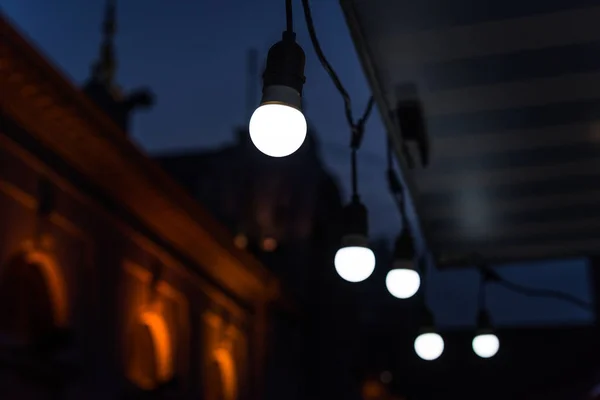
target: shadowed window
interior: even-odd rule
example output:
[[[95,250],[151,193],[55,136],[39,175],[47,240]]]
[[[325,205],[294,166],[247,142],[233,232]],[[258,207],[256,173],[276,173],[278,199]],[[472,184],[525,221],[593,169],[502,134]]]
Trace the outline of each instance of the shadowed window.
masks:
[[[208,384],[210,392],[209,400],[226,400],[224,388],[225,390],[221,367],[216,360],[211,363],[209,374],[209,380]]]
[[[8,264],[0,276],[0,332],[16,339],[24,341],[30,341],[51,331],[55,325],[54,321],[52,300],[41,266],[27,262],[24,258],[20,257]]]
[[[131,347],[130,369],[132,372],[132,379],[141,387],[145,389],[153,389],[157,384],[158,380],[157,367],[156,362],[157,358],[152,335],[148,326],[143,324],[137,325],[132,339],[130,343]]]

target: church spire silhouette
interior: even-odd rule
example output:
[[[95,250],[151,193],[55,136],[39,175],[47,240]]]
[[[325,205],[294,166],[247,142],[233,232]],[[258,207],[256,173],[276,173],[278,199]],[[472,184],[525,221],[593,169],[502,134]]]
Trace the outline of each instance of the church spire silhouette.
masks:
[[[113,88],[117,64],[114,46],[114,39],[117,27],[116,20],[116,4],[115,0],[107,0],[104,19],[102,27],[103,36],[98,60],[94,63],[92,73],[92,78],[103,84],[108,88]]]
[[[117,30],[116,13],[116,0],[107,0],[102,25],[102,40],[98,59],[93,63],[90,77],[84,86],[84,92],[99,106],[127,133],[131,114],[135,109],[148,108],[154,104],[153,94],[147,89],[139,89],[132,92],[128,96],[123,96],[116,82],[117,61],[114,42]]]

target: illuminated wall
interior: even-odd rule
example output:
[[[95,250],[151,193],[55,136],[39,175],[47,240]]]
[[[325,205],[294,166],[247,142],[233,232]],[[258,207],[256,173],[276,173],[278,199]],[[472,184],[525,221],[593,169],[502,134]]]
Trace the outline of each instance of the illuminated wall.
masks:
[[[54,390],[78,393],[96,392],[108,397],[124,392],[134,399],[143,391],[157,390],[177,379],[175,385],[164,390],[202,395],[215,400],[242,400],[250,388],[250,355],[248,343],[252,340],[251,320],[236,302],[201,278],[191,276],[188,270],[166,251],[106,212],[91,199],[82,195],[63,177],[57,175],[42,162],[8,138],[2,130],[0,137],[0,157],[12,167],[0,169],[0,333],[2,350],[25,348],[43,335],[66,329],[72,337],[63,350],[86,360],[74,363],[73,368],[80,369],[80,374],[74,375],[52,358],[34,363],[46,365],[48,371],[57,368],[67,381],[62,389],[51,388],[47,381],[35,376],[32,368],[26,366],[14,371],[26,377],[21,385],[6,386],[6,374],[0,381],[0,390],[16,391],[24,396],[27,389],[43,393]],[[41,179],[52,182],[55,208],[47,215],[37,213],[40,201],[37,189]],[[104,383],[99,387],[87,387],[81,382],[97,380]]]
[[[235,248],[233,241],[218,223],[129,141],[121,128],[48,62],[0,13],[0,294],[0,399],[138,399],[146,396],[244,400],[261,398],[267,325],[266,309],[279,293],[277,281],[253,258]]]
[[[10,116],[17,101],[8,106],[4,95],[30,98],[21,105],[51,104],[53,100],[46,95],[41,103],[30,96],[40,92],[37,87],[23,83],[26,72],[6,73],[7,61],[5,49],[0,47],[0,82],[3,92],[0,111],[0,367],[0,399],[45,399],[54,396],[71,399],[136,399],[151,391],[197,398],[220,400],[241,400],[258,398],[263,364],[260,349],[264,339],[264,293],[270,293],[266,286],[254,286],[255,292],[237,292],[230,287],[226,288],[213,277],[215,266],[184,257],[169,245],[160,228],[148,229],[118,202],[95,188],[85,176],[38,140],[23,125],[24,120]],[[223,248],[211,248],[198,237],[192,246],[202,245],[213,253],[208,259],[233,272],[242,263]],[[120,185],[127,194],[136,190],[113,177],[114,185]],[[248,272],[241,271],[231,281],[250,276]],[[7,76],[14,91],[4,92]],[[237,287],[246,290],[249,286],[240,281]],[[72,146],[84,146],[83,142],[73,141]],[[33,112],[26,117],[38,121]]]
[[[37,335],[49,334],[53,329],[68,325],[68,301],[66,293],[66,286],[60,270],[51,257],[41,252],[33,250],[23,250],[0,266],[0,330],[6,335],[6,339],[18,342],[27,343],[35,340]]]
[[[204,369],[204,382],[218,382],[218,385],[208,385],[205,391],[205,395],[208,400],[230,400],[237,399],[239,394],[242,390],[247,377],[244,376],[247,366],[246,358],[248,353],[246,338],[239,328],[217,311],[209,310],[203,314],[204,342],[202,348],[209,349],[203,356]]]

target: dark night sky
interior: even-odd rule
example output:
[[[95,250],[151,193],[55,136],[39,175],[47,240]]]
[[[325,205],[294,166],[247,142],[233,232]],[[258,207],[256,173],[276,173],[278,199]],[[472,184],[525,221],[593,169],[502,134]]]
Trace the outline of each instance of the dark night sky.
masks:
[[[232,127],[247,123],[245,100],[247,49],[258,48],[261,64],[269,47],[280,38],[285,22],[283,0],[208,0],[198,1],[120,0],[118,6],[118,32],[116,41],[118,58],[118,81],[125,90],[149,85],[158,97],[155,109],[135,117],[133,131],[134,139],[148,152],[156,152],[217,146],[233,140]],[[82,83],[88,75],[91,62],[97,58],[100,40],[100,26],[104,5],[104,0],[4,0],[4,10],[31,39],[76,83]],[[348,128],[345,121],[342,100],[318,62],[309,42],[299,1],[295,1],[295,21],[298,40],[307,54],[305,97],[307,104],[307,119],[317,129],[326,163],[345,189],[349,178]],[[311,4],[317,32],[323,49],[352,97],[355,114],[360,114],[370,93],[337,0],[313,0]],[[360,159],[360,188],[370,212],[372,234],[392,237],[399,229],[399,216],[388,193],[384,179],[384,132],[378,115],[375,111],[368,125]],[[442,325],[463,325],[472,323],[475,310],[477,275],[472,271],[434,273],[432,277],[432,305]],[[590,315],[569,305],[551,300],[528,299],[497,289],[490,292],[490,309],[499,324],[589,320]],[[547,263],[543,266],[522,268],[516,266],[502,269],[503,274],[519,282],[565,290],[584,298],[589,298],[585,264],[575,263]]]

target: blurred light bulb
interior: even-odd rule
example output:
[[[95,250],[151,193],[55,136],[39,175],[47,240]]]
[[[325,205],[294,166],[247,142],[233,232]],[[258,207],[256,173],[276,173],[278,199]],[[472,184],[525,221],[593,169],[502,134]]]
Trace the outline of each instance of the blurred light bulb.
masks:
[[[383,371],[380,375],[380,379],[382,383],[387,384],[391,383],[393,376],[390,371]]]
[[[440,357],[443,352],[444,348],[444,342],[441,336],[436,333],[429,332],[421,334],[415,339],[414,346],[415,351],[420,358],[424,360],[431,361],[436,359]]]
[[[235,246],[241,249],[245,249],[247,247],[248,243],[248,239],[246,235],[240,233],[234,237],[234,242]]]
[[[474,351],[479,357],[484,358],[490,358],[497,354],[500,345],[499,340],[497,336],[493,334],[479,334],[475,336],[472,342],[472,347]]]
[[[344,280],[354,283],[364,281],[373,273],[375,266],[375,256],[372,250],[368,247],[356,246],[347,246],[339,249],[336,254],[334,260],[334,264],[337,272]]]
[[[249,126],[250,138],[258,150],[267,155],[273,157],[284,157],[293,153],[299,149],[305,140],[307,132],[307,125],[306,120],[302,112],[298,109],[288,105],[277,103],[267,103],[262,105],[257,108],[250,119]]]
[[[277,247],[277,242],[274,238],[268,237],[263,240],[263,250],[267,252],[273,252]]]
[[[386,277],[386,286],[391,295],[400,299],[407,299],[413,296],[419,289],[421,280],[418,272],[413,269],[405,268],[396,268],[389,271]]]

